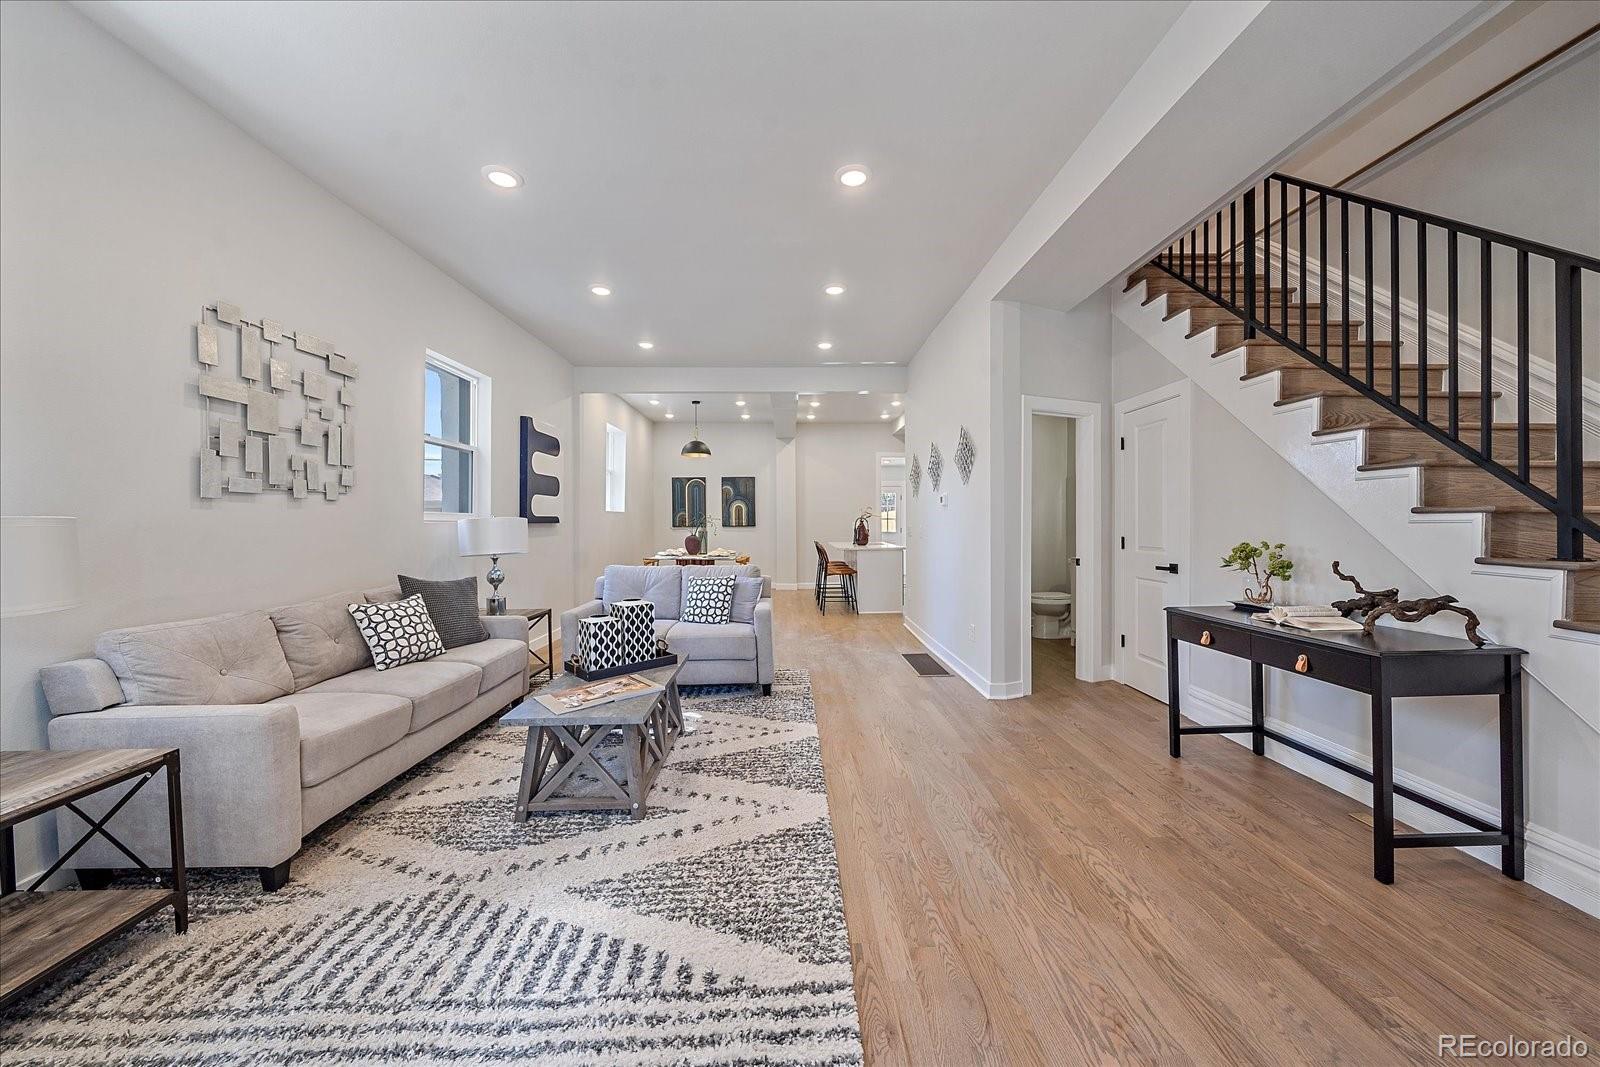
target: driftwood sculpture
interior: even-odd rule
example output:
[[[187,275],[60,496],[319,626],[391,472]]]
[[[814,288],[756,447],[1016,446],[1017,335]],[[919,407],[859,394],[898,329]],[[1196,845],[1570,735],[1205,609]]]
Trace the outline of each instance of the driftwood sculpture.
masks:
[[[1486,643],[1478,632],[1479,619],[1473,611],[1457,604],[1455,596],[1441,596],[1408,601],[1390,601],[1379,606],[1364,617],[1363,632],[1370,637],[1378,619],[1386,614],[1393,615],[1399,622],[1414,623],[1435,614],[1448,611],[1465,616],[1465,635],[1476,647],[1481,647]]]
[[[1359,595],[1351,599],[1333,602],[1332,607],[1347,617],[1355,612],[1370,613],[1382,605],[1399,600],[1399,588],[1375,591],[1365,589],[1353,575],[1346,574],[1341,570],[1340,561],[1333,561],[1332,570],[1338,578],[1352,584]]]
[[[1398,588],[1375,591],[1365,589],[1356,578],[1343,572],[1338,561],[1334,561],[1331,568],[1337,577],[1352,584],[1359,595],[1355,598],[1333,602],[1332,606],[1346,616],[1360,611],[1363,615],[1363,633],[1371,637],[1378,619],[1391,614],[1399,622],[1414,623],[1440,612],[1452,612],[1464,616],[1466,637],[1478,648],[1486,643],[1478,632],[1479,619],[1473,611],[1458,604],[1455,596],[1443,596],[1406,601],[1400,601]]]

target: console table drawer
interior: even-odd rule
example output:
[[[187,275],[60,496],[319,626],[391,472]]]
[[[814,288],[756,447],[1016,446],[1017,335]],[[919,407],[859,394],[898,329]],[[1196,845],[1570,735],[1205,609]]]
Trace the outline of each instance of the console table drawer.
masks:
[[[1251,655],[1250,634],[1224,626],[1209,625],[1202,621],[1174,614],[1169,619],[1169,630],[1172,637],[1182,641],[1241,657],[1247,658]]]
[[[1299,642],[1291,638],[1252,633],[1251,657],[1262,664],[1361,692],[1372,692],[1372,658],[1359,654],[1345,653],[1309,642]]]

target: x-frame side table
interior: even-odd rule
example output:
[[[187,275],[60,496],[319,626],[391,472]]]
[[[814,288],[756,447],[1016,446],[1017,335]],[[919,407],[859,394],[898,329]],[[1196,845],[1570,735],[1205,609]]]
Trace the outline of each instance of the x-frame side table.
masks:
[[[133,749],[123,750],[0,751],[0,917],[0,1007],[47,979],[53,972],[167,906],[173,907],[175,930],[182,935],[188,928],[188,902],[183,833],[178,749]],[[98,834],[144,871],[152,869],[107,828],[121,808],[160,770],[167,778],[171,869],[167,886],[156,888],[87,890],[76,892],[38,892],[39,887],[71,860],[87,841]],[[26,888],[18,892],[15,867],[14,828],[17,823],[65,807],[89,825],[87,832]],[[130,780],[135,783],[96,820],[77,805],[78,800]]]

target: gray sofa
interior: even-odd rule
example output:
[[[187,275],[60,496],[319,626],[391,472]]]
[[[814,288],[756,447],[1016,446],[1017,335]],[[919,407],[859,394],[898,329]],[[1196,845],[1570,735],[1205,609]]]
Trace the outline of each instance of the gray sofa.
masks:
[[[595,581],[595,598],[561,615],[562,640],[570,646],[575,645],[579,619],[606,613],[607,605],[617,600],[641,598],[653,604],[657,637],[664,637],[670,650],[686,660],[678,679],[680,684],[759,684],[770,694],[774,673],[771,607],[771,579],[762,577],[758,567],[645,566],[612,565]],[[727,574],[760,580],[758,592],[753,584],[736,594],[733,620],[723,625],[680,622],[683,584],[688,578]]]
[[[485,617],[490,639],[450,649],[439,657],[378,672],[345,605],[393,600],[400,594],[393,588],[340,594],[266,611],[253,611],[105,632],[94,642],[95,657],[48,666],[41,675],[49,710],[48,738],[51,749],[175,747],[180,750],[186,862],[195,867],[258,867],[266,889],[280,888],[305,834],[484,720],[522,698],[528,690],[527,623],[522,617]],[[153,867],[169,862],[165,775],[158,775],[116,816],[111,830]],[[81,882],[103,884],[109,869],[129,866],[123,854],[96,837],[73,858]],[[69,814],[62,816],[63,835],[75,840],[83,825]],[[97,818],[109,803],[91,798],[82,805]]]

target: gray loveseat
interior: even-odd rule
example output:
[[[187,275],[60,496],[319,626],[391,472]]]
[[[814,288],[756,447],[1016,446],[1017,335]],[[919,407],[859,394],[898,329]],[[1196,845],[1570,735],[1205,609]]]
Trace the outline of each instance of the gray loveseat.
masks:
[[[612,565],[595,581],[595,598],[562,614],[561,632],[568,647],[575,646],[579,619],[606,613],[607,605],[618,600],[638,598],[649,600],[654,607],[656,636],[665,638],[670,651],[686,658],[678,680],[680,684],[759,684],[769,694],[774,676],[771,606],[771,579],[762,577],[758,567],[645,566]],[[679,621],[685,580],[723,573],[756,580],[736,593],[733,621],[719,625]]]
[[[527,621],[520,617],[485,617],[490,639],[448,650],[432,659],[378,672],[345,605],[397,599],[397,588],[339,594],[268,611],[254,611],[105,632],[94,642],[95,657],[45,667],[41,679],[51,713],[48,736],[51,749],[174,747],[180,750],[186,861],[197,867],[257,867],[267,890],[282,887],[303,835],[528,692]],[[153,867],[169,863],[165,775],[159,775],[115,817],[111,830]],[[128,860],[98,837],[73,857],[81,882],[95,885]],[[63,833],[78,837],[83,824],[64,814]],[[98,817],[106,808],[90,799],[82,806]]]

